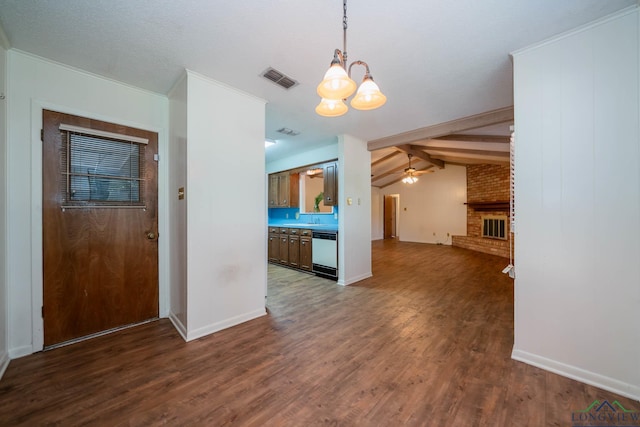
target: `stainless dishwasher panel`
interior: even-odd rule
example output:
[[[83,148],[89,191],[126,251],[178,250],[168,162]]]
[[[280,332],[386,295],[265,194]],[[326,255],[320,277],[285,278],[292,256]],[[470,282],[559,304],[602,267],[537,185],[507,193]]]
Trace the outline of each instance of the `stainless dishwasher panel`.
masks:
[[[337,232],[333,231],[312,231],[312,271],[319,275],[337,279],[337,269],[338,265],[337,258]]]

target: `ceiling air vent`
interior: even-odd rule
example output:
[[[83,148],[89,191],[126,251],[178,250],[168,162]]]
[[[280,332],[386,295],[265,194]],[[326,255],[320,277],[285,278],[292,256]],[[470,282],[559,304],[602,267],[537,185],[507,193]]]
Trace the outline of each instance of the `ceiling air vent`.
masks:
[[[293,129],[285,128],[284,127],[279,129],[276,132],[287,135],[291,136],[295,136],[300,134],[300,132],[292,130]]]
[[[298,82],[271,67],[262,72],[261,76],[271,81],[281,87],[285,89],[289,89],[297,85]]]

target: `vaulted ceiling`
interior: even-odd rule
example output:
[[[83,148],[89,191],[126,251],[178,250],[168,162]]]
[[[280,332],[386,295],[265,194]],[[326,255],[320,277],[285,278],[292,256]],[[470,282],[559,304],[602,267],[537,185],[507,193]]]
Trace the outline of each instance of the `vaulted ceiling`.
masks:
[[[634,4],[637,0],[414,0],[392,1],[348,0],[348,60],[366,60],[376,81],[389,100],[377,111],[351,111],[339,118],[320,117],[313,111],[319,100],[315,89],[331,61],[334,49],[342,47],[342,0],[256,0],[234,1],[210,0],[0,0],[0,40],[4,45],[161,94],[167,94],[185,68],[266,100],[266,137],[279,141],[266,151],[267,162],[334,142],[337,135],[348,134],[369,142],[513,105],[511,52]],[[488,128],[395,144],[446,162],[471,162],[483,157],[488,161],[501,161],[504,156],[504,142],[459,136],[459,134],[505,136],[506,132]],[[299,83],[287,90],[260,76],[271,66]],[[407,156],[395,155],[377,165],[398,163]],[[387,147],[381,153],[374,153],[377,161],[397,149]],[[355,66],[353,78],[358,82],[363,76],[363,70]],[[278,133],[281,128],[293,129],[298,135]],[[416,167],[426,167],[426,161],[418,161]]]
[[[514,107],[508,107],[425,127],[368,142],[368,146],[372,152],[372,170],[371,181],[373,186],[384,188],[397,182],[408,176],[435,173],[449,165],[488,164],[501,164],[508,165],[510,161],[510,149],[511,127],[514,117]]]

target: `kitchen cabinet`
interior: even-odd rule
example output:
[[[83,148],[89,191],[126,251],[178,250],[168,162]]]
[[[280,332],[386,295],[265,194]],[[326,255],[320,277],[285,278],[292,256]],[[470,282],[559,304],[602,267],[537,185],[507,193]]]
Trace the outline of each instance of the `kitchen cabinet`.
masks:
[[[279,207],[279,199],[278,195],[279,185],[279,174],[269,174],[268,197],[268,207]]]
[[[279,252],[280,242],[280,228],[269,227],[268,240],[268,260],[271,262],[279,262],[279,256],[280,250]]]
[[[299,236],[295,235],[289,235],[289,266],[296,268],[299,267],[300,249],[300,240]]]
[[[281,264],[288,265],[289,263],[289,240],[288,229],[281,227],[279,237],[279,258],[278,262]]]
[[[324,184],[324,200],[323,202],[325,206],[338,206],[338,180],[337,163],[333,162],[325,164],[323,168]]]
[[[271,174],[269,176],[269,185],[268,194],[269,198],[268,203],[268,207],[299,207],[299,173],[279,172],[281,173]]]
[[[311,230],[303,230],[300,236],[299,253],[299,268],[306,271],[311,271],[312,267],[312,261]]]
[[[268,227],[268,261],[274,263],[309,272],[312,270],[312,234],[311,229]]]

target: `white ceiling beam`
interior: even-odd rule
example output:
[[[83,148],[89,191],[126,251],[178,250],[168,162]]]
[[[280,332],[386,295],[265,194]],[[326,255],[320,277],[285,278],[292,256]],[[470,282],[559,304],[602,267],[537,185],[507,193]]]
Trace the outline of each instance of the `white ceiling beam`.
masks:
[[[424,147],[410,145],[406,144],[407,145],[401,145],[397,147],[399,149],[417,158],[425,161],[441,169],[445,168],[444,167],[444,163],[442,160],[434,159],[427,153],[421,150]]]
[[[432,139],[437,140],[448,140],[455,141],[476,142],[495,143],[499,143],[508,144],[510,141],[510,136],[494,135],[483,135],[461,134],[451,134]]]
[[[372,151],[393,146],[397,146],[412,143],[417,141],[437,138],[470,130],[497,124],[504,123],[513,122],[514,118],[514,111],[513,106],[503,108],[435,125],[425,127],[391,136],[368,141],[368,150]]]
[[[509,158],[496,158],[478,157],[476,158],[460,156],[437,156],[448,164],[464,166],[471,164],[490,164],[509,165]]]
[[[488,150],[481,150],[467,149],[453,148],[433,147],[429,147],[425,150],[433,157],[437,159],[442,155],[449,155],[454,156],[458,155],[463,157],[467,156],[473,157],[480,156],[502,158],[509,158],[511,153],[507,152],[500,152]]]
[[[371,178],[371,181],[374,182],[384,178],[388,176],[403,170],[407,167],[405,164],[392,168],[392,169],[382,173],[376,174]]]
[[[395,157],[400,154],[400,151],[395,151],[382,157],[372,162],[371,165],[372,168],[378,165]]]

